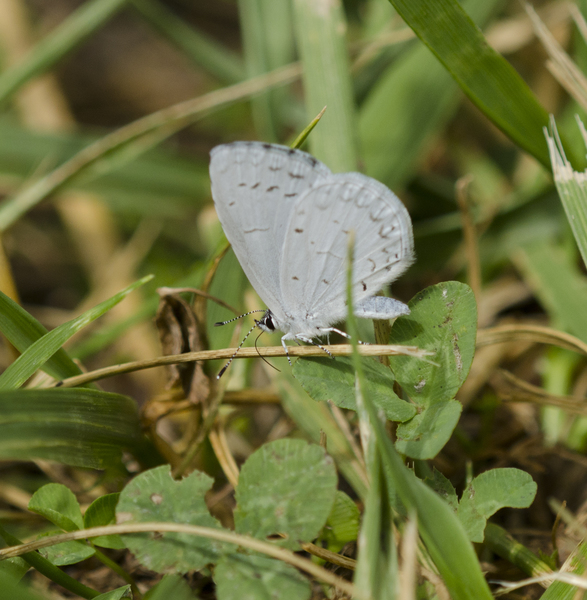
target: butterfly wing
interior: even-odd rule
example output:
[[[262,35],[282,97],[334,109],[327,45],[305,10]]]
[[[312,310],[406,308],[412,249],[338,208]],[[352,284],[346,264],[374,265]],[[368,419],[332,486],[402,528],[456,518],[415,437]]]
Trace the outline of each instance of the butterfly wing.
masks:
[[[349,233],[354,230],[355,240],[353,275],[354,303],[360,303],[400,276],[414,260],[411,219],[404,205],[387,187],[373,179],[358,173],[335,174],[325,180],[317,182],[296,200],[287,228],[283,248],[281,284],[286,310],[300,319],[313,320],[318,327],[325,327],[346,317],[346,271]]]
[[[236,142],[215,147],[211,152],[210,173],[212,193],[217,213],[226,235],[248,279],[264,302],[278,318],[283,318],[283,298],[280,286],[280,267],[285,230],[295,200],[315,182],[330,175],[330,170],[307,153],[281,146],[257,142]]]

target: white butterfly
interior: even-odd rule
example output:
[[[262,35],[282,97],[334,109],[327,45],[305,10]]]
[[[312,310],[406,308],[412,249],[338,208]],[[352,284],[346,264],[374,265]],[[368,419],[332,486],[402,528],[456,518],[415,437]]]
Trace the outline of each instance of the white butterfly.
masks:
[[[349,231],[355,231],[353,277],[354,311],[359,318],[386,319],[409,314],[408,306],[396,300],[374,294],[399,277],[414,261],[412,225],[408,212],[396,195],[378,181],[358,173],[333,174],[326,166],[307,153],[283,146],[257,142],[236,142],[215,147],[211,152],[210,171],[212,194],[219,219],[245,274],[268,308],[256,325],[265,332],[283,331],[281,342],[287,353],[286,339],[313,343],[312,339],[333,332],[347,335],[331,326],[346,317],[346,262]]]

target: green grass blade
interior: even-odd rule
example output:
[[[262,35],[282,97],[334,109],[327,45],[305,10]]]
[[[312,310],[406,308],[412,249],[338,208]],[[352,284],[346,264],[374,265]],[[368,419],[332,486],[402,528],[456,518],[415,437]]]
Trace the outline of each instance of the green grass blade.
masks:
[[[295,26],[297,46],[303,63],[303,79],[305,95],[306,111],[308,118],[312,118],[326,106],[327,110],[319,125],[309,138],[311,153],[324,162],[335,172],[357,171],[357,137],[355,112],[349,63],[345,41],[346,23],[340,1],[322,2],[317,3],[313,0],[294,0]]]
[[[44,326],[40,323],[19,305],[0,291],[0,331],[13,346],[22,353],[35,342],[48,333]],[[81,370],[63,349],[59,349],[42,367],[46,372],[57,379],[61,379],[80,374]]]
[[[36,45],[21,63],[4,72],[0,77],[0,105],[25,83],[34,77],[46,72],[71,51],[89,37],[126,4],[128,0],[91,0],[83,4],[53,31]]]
[[[465,93],[490,120],[518,145],[532,155],[544,165],[549,166],[548,150],[542,135],[542,128],[548,125],[548,115],[527,85],[511,65],[488,45],[482,33],[456,0],[390,0],[400,15],[443,64]]]
[[[189,25],[160,2],[156,0],[131,0],[131,4],[144,18],[146,22],[171,42],[195,63],[201,66],[216,77],[225,83],[230,84],[240,81],[244,78],[244,65],[239,57],[225,48],[207,35]]]
[[[133,290],[151,280],[153,276],[149,275],[132,284],[109,299],[103,302],[76,318],[56,328],[39,339],[26,349],[21,356],[0,375],[0,390],[14,389],[19,387],[43,365],[47,360],[52,357],[70,337],[87,325],[105,313],[122,300]]]
[[[427,147],[434,135],[456,110],[460,97],[459,88],[451,76],[427,48],[420,44],[408,50],[387,68],[361,105],[359,119],[360,140],[367,174],[385,183],[393,189],[403,186],[418,168],[418,162],[425,157]],[[481,27],[487,22],[502,0],[490,0],[483,2],[470,0],[464,5],[475,22]]]
[[[553,118],[551,124],[552,136],[545,128],[545,135],[547,140],[554,177],[558,192],[585,265],[587,265],[587,178],[585,173],[580,173],[573,170],[572,166],[566,157]],[[585,142],[587,145],[587,132],[579,119],[579,124]]]
[[[79,467],[101,469],[118,463],[123,448],[132,449],[139,441],[141,433],[136,404],[132,399],[125,396],[84,388],[52,389],[31,389],[0,391],[0,455],[2,459],[29,459],[42,458]]]

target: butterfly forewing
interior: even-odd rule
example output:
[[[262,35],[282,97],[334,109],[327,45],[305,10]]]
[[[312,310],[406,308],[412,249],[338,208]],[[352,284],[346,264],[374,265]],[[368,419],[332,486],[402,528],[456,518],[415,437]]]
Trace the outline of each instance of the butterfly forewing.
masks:
[[[296,200],[289,221],[283,246],[281,285],[286,312],[300,318],[315,318],[320,326],[326,326],[346,317],[346,276],[349,233],[353,230],[355,236],[353,277],[354,299],[355,303],[375,294],[384,286],[399,277],[413,261],[413,238],[410,218],[403,204],[390,190],[378,182],[358,173],[332,175],[326,180],[317,182]]]
[[[287,225],[294,202],[317,181],[332,174],[327,167],[306,153],[286,147],[255,142],[236,142],[215,147],[211,153],[210,173],[212,188],[212,194],[221,224],[246,275],[261,298],[277,317],[283,319],[284,302],[280,282],[282,250]]]

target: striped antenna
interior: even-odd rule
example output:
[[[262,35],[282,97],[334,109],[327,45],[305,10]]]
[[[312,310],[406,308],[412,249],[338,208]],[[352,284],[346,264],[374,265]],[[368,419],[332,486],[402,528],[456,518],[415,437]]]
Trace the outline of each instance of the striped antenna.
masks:
[[[215,323],[214,326],[222,326],[233,322],[251,314],[258,312],[266,312],[266,309],[258,309],[243,314],[239,316],[226,321],[218,322]]]
[[[259,322],[255,321],[255,325],[250,329],[241,342],[234,353],[229,360],[225,365],[220,371],[217,376],[217,379],[219,379],[229,367],[246,340],[252,332],[252,331],[258,327],[258,323]],[[216,326],[226,324],[237,319],[232,319],[231,321],[227,321],[223,323],[216,323]],[[250,311],[253,312],[261,312],[257,310],[258,311]],[[251,314],[250,312],[246,314]],[[241,316],[246,316],[245,314]]]

